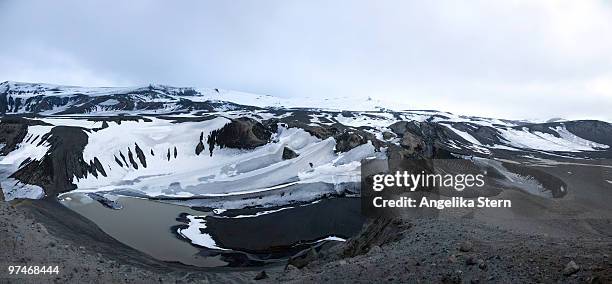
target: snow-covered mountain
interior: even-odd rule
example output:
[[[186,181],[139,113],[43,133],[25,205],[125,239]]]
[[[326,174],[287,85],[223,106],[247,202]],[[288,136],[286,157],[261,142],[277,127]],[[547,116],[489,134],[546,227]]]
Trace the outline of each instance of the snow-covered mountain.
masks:
[[[96,192],[103,195],[127,195],[182,200],[216,208],[240,208],[253,205],[275,205],[298,201],[314,200],[323,196],[359,192],[360,160],[370,158],[410,157],[423,152],[429,157],[450,157],[471,156],[509,158],[518,157],[540,159],[555,157],[578,159],[608,158],[612,157],[612,124],[600,121],[571,121],[559,120],[543,123],[463,116],[439,111],[411,111],[371,99],[290,100],[216,89],[179,88],[157,85],[133,88],[87,88],[25,83],[5,82],[0,85],[0,174],[2,190],[7,198],[39,198],[69,191]]]
[[[296,108],[343,109],[348,107],[352,110],[375,110],[398,106],[370,98],[357,99],[349,97],[318,99],[311,98],[289,99],[220,89],[194,88],[180,88],[162,85],[152,85],[137,87],[99,87],[95,88],[16,82],[7,81],[0,84],[0,114],[12,114],[35,113],[49,115],[59,115],[82,114],[94,115],[117,114],[164,114],[176,112],[219,111],[229,110],[247,106],[266,108]]]

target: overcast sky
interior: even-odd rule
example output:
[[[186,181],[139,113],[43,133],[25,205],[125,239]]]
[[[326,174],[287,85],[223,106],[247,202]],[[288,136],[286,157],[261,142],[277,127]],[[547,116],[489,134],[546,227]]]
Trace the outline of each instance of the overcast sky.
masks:
[[[369,96],[410,104],[414,109],[435,109],[463,114],[510,118],[596,118],[612,121],[612,1],[527,0],[523,1],[338,1],[288,0],[266,1],[20,1],[0,0],[0,81],[7,80],[93,86],[122,86],[158,83],[180,86],[215,87],[284,97],[301,96],[335,97],[344,96],[364,97]]]

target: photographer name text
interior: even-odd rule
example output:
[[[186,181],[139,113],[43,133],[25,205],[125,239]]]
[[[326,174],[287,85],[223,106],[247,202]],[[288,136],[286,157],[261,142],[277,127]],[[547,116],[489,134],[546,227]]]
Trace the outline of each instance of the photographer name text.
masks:
[[[421,172],[419,173],[399,172],[392,174],[378,174],[373,176],[373,192],[380,192],[389,187],[392,187],[404,189],[408,192],[413,192],[419,190],[425,190],[433,188],[441,188],[454,189],[457,193],[469,188],[478,190],[485,185],[485,176],[482,174],[437,174]],[[425,197],[409,197],[403,196],[390,199],[386,199],[380,195],[372,199],[373,206],[376,208],[434,208],[438,209],[453,208],[507,208],[511,207],[511,200],[503,199],[493,199],[481,196],[476,198],[450,197],[443,199],[437,199]]]

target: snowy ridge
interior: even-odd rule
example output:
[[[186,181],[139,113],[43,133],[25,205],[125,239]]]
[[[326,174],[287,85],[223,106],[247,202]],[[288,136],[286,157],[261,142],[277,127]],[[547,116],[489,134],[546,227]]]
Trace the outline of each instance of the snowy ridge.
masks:
[[[215,102],[230,102],[238,104],[266,108],[311,108],[340,110],[344,109],[370,111],[375,110],[397,108],[397,104],[374,99],[368,97],[356,99],[352,97],[330,98],[323,99],[313,98],[289,99],[270,96],[220,89],[205,88],[175,87],[154,84],[138,87],[88,87],[66,86],[47,84],[14,82],[8,81],[0,84],[0,93],[6,94],[8,101],[21,100],[20,107],[11,109],[6,113],[33,113],[37,112],[27,106],[26,101],[42,97],[49,97],[66,101],[84,96],[92,98],[125,95],[132,95],[136,101],[141,100],[152,102],[170,104],[183,100],[199,103],[208,101]],[[45,114],[57,114],[67,109],[67,107],[60,107],[47,110]],[[133,111],[134,114],[139,112],[152,113],[149,111],[137,108],[127,109],[114,109],[125,112]],[[168,106],[163,106],[158,113],[166,113],[178,110]],[[68,106],[78,106],[84,102],[82,100],[69,103]],[[97,110],[86,112],[92,114],[104,111],[108,109],[102,108]],[[109,102],[99,102],[96,104],[109,106]]]
[[[7,81],[0,84],[0,91],[2,91],[15,96],[15,98],[26,98],[36,96],[53,96],[64,97],[75,96],[81,94],[91,96],[99,96],[114,95],[132,93],[137,93],[141,91],[150,89],[159,94],[164,95],[168,94],[173,95],[179,95],[186,91],[193,90],[192,88],[180,88],[162,85],[153,85],[137,87],[91,87],[67,86],[38,83],[27,83]]]
[[[213,204],[223,204],[220,209],[244,207],[245,195],[254,200],[250,205],[283,203],[316,199],[327,194],[339,194],[360,180],[360,160],[370,158],[386,158],[388,149],[407,146],[404,137],[408,133],[435,141],[436,145],[452,153],[485,157],[502,155],[541,156],[560,156],[574,158],[609,157],[612,140],[612,126],[606,122],[558,120],[542,123],[465,116],[437,111],[391,109],[375,99],[358,100],[347,98],[329,99],[318,102],[307,98],[292,100],[217,89],[178,88],[160,85],[129,88],[89,88],[25,83],[5,82],[0,85],[0,109],[6,115],[33,113],[39,115],[27,120],[33,122],[26,126],[4,118],[0,119],[0,144],[4,147],[16,139],[20,139],[12,151],[0,158],[3,191],[9,198],[30,197],[39,198],[42,191],[19,180],[9,180],[9,176],[27,165],[35,165],[50,154],[49,142],[41,140],[57,126],[82,129],[86,138],[82,155],[84,174],[77,172],[70,182],[81,192],[126,193],[149,197],[214,199]],[[251,119],[274,132],[267,143],[248,148],[212,147],[207,138],[235,119]],[[20,126],[25,130],[23,137],[13,135]]]

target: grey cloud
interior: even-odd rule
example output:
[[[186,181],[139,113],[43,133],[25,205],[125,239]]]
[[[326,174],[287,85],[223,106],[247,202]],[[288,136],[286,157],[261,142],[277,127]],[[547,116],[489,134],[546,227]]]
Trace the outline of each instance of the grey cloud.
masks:
[[[258,1],[41,1],[0,1],[0,80],[15,80],[87,85],[128,85],[154,82],[184,86],[218,87],[279,96],[373,96],[411,103],[416,108],[432,108],[460,113],[515,118],[539,118],[552,117],[612,119],[608,110],[612,108],[612,38],[612,6],[606,1],[265,1]]]

